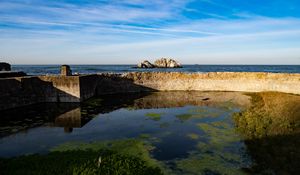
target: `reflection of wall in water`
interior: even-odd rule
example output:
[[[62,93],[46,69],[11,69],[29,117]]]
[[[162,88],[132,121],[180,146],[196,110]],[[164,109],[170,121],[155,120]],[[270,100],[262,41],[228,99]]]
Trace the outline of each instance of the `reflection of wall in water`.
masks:
[[[246,110],[235,114],[234,117],[236,128],[240,135],[244,137],[247,150],[251,157],[256,163],[250,169],[252,174],[257,174],[264,171],[268,174],[299,174],[300,170],[300,149],[299,151],[300,143],[300,96],[288,94],[269,92],[265,92],[263,93],[259,93],[251,94],[252,98],[252,106]]]
[[[246,107],[250,105],[250,97],[240,92],[212,92],[190,91],[169,91],[165,92],[155,92],[150,95],[144,97],[139,99],[135,100],[132,107],[136,109],[162,108],[178,107],[182,107],[187,105],[202,106],[221,106],[228,102],[240,107]]]
[[[72,132],[73,128],[80,128],[90,121],[92,119],[88,118],[83,118],[81,115],[81,107],[74,109],[63,114],[62,114],[56,118],[55,117],[54,126],[63,127],[65,132]]]
[[[46,104],[41,104],[20,108],[17,110],[12,110],[2,111],[0,119],[0,137],[25,131],[32,128],[43,126],[59,127],[74,128],[82,127],[84,125],[89,121],[88,117],[82,117],[80,112],[81,108],[80,108],[79,104],[71,103],[44,103]]]

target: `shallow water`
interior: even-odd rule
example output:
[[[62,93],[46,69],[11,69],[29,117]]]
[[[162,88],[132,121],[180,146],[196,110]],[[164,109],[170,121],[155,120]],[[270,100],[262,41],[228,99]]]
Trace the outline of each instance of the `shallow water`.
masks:
[[[268,174],[285,173],[293,173],[298,171],[299,159],[299,146],[300,96],[276,93],[259,93],[247,95],[236,92],[154,92],[156,93],[100,96],[83,104],[44,104],[3,112],[0,119],[0,157],[11,157],[36,153],[44,154],[54,149],[75,143],[89,143],[105,141],[115,141],[129,138],[141,140],[152,146],[150,153],[151,157],[159,162],[170,174],[231,174],[264,173]],[[294,162],[287,165],[286,160]]]

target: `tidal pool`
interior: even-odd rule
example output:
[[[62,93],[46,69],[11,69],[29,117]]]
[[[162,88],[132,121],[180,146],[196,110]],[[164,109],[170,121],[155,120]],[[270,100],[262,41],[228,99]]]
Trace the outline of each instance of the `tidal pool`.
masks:
[[[81,104],[41,104],[2,112],[0,119],[0,170],[5,174],[12,174],[18,172],[26,172],[37,173],[46,170],[48,173],[91,174],[103,173],[108,174],[225,174],[295,174],[299,173],[300,157],[300,96],[295,95],[269,92],[262,93],[216,92],[192,92],[157,92],[149,93],[109,95],[97,97]],[[48,167],[39,167],[39,162],[50,163]],[[50,166],[58,166],[56,170],[48,171]],[[55,165],[56,160],[61,166]],[[117,171],[111,169],[122,169]]]

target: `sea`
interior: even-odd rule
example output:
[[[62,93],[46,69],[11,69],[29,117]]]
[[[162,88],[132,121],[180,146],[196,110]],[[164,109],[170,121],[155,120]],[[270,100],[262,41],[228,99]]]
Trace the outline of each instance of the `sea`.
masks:
[[[183,65],[183,68],[160,68],[146,69],[136,68],[135,65],[70,65],[73,73],[85,74],[104,73],[112,72],[113,73],[138,72],[261,72],[284,73],[300,73],[300,65],[200,65],[196,64],[194,65]],[[12,71],[23,71],[29,75],[33,75],[60,74],[60,65],[12,65]]]

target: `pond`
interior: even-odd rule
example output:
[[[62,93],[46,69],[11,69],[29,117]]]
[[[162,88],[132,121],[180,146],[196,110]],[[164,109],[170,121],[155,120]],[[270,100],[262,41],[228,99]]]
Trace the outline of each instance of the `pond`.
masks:
[[[58,173],[63,174],[95,174],[99,173],[110,174],[228,174],[295,174],[299,173],[300,154],[300,96],[288,94],[269,92],[260,93],[175,91],[173,92],[162,92],[123,94],[99,96],[81,104],[64,103],[56,104],[41,104],[2,112],[0,119],[0,170],[5,174],[21,173],[37,174],[42,172],[50,174]],[[48,165],[41,166],[41,162]]]

